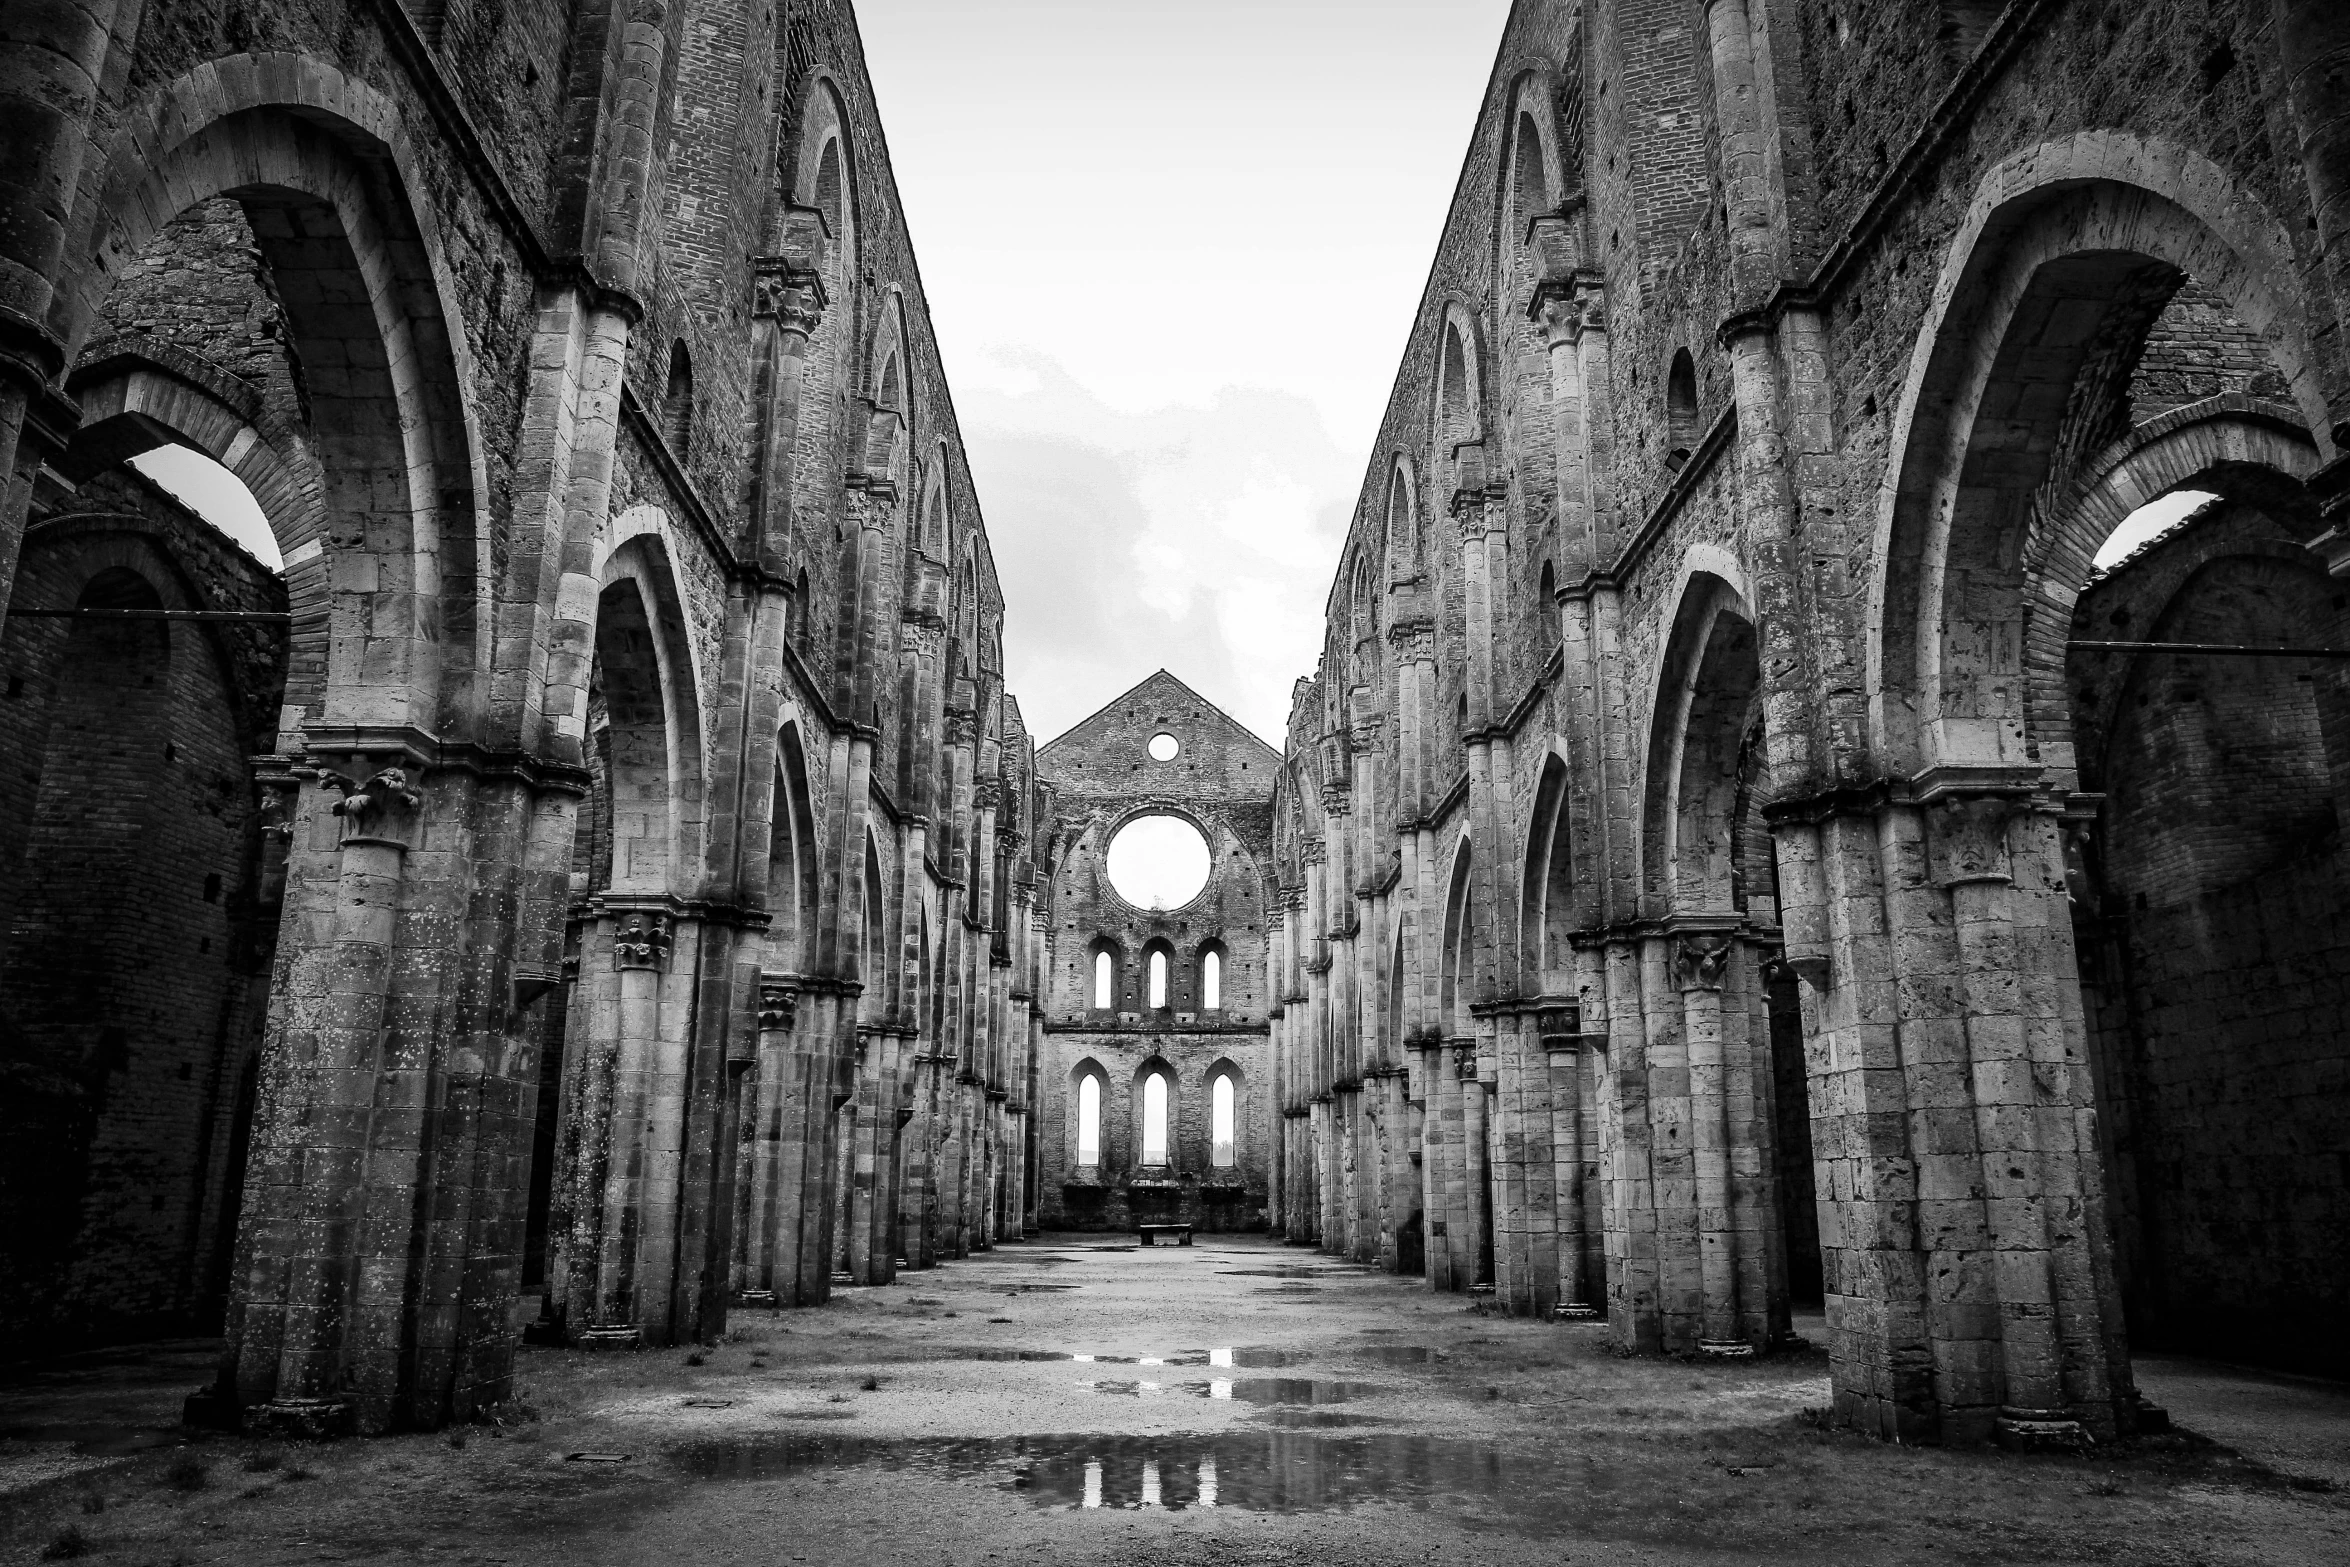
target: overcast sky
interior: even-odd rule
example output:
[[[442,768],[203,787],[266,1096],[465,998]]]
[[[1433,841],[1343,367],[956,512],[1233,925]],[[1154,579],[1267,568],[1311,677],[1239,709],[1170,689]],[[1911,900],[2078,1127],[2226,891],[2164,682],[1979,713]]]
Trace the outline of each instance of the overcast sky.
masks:
[[[1050,739],[1162,665],[1277,745],[1294,679],[1314,671],[1324,597],[1501,34],[1504,0],[862,0],[857,7],[887,138],[1005,593],[1007,677],[1039,739]]]
[[[1508,10],[1508,0],[858,0],[880,110],[1005,593],[1007,676],[1035,736],[1049,740],[1162,666],[1278,746],[1294,681],[1315,668],[1325,596]],[[252,499],[207,460],[172,448],[139,462],[274,566],[277,550]]]

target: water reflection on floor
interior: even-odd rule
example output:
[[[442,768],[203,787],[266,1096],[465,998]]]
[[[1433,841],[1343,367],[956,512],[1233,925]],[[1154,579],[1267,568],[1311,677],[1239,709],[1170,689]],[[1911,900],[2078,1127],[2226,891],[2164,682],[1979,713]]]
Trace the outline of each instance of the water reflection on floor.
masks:
[[[1079,1389],[1115,1396],[1152,1397],[1181,1394],[1217,1401],[1243,1402],[1263,1406],[1318,1406],[1378,1396],[1388,1390],[1378,1385],[1358,1382],[1303,1378],[1271,1378],[1229,1379],[1219,1378],[1201,1382],[1166,1382],[1148,1379],[1100,1379],[1078,1382]]]
[[[1276,1513],[1340,1510],[1371,1500],[1418,1505],[1449,1499],[1492,1506],[1519,1523],[1533,1523],[1555,1513],[1561,1488],[1605,1483],[1598,1472],[1571,1454],[1502,1452],[1490,1444],[1401,1434],[1330,1436],[1304,1430],[1196,1436],[1068,1436],[905,1442],[778,1436],[703,1442],[678,1450],[673,1461],[693,1476],[716,1481],[765,1481],[853,1466],[997,1484],[1044,1508],[1123,1510],[1217,1508]]]
[[[1030,1362],[1065,1362],[1163,1367],[1199,1367],[1249,1369],[1275,1369],[1331,1361],[1358,1361],[1384,1365],[1423,1365],[1443,1360],[1442,1352],[1424,1345],[1368,1345],[1318,1350],[1241,1346],[1137,1356],[983,1346],[961,1346],[934,1353],[935,1358],[995,1363]]]

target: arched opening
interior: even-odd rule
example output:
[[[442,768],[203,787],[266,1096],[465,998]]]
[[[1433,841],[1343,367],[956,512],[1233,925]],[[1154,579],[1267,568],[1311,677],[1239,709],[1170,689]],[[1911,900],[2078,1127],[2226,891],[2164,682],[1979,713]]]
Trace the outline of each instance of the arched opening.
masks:
[[[1212,945],[1203,950],[1200,962],[1200,1009],[1204,1011],[1220,1011],[1223,1007],[1223,971],[1224,957],[1220,948]]]
[[[1495,1224],[1494,1161],[1490,1144],[1494,1122],[1479,1068],[1473,1005],[1477,998],[1477,929],[1470,846],[1463,840],[1454,858],[1445,908],[1438,1008],[1449,1047],[1439,1056],[1438,1071],[1453,1080],[1430,1093],[1432,1108],[1438,1092],[1459,1095],[1462,1128],[1458,1170],[1446,1174],[1460,1182],[1464,1197],[1454,1200],[1452,1214],[1438,1213],[1451,1240],[1428,1260],[1446,1287],[1456,1290],[1495,1282]]]
[[[682,462],[690,458],[694,408],[694,380],[689,351],[683,339],[673,341],[669,359],[666,381],[660,407],[659,428],[671,452]]]
[[[1229,1070],[1216,1072],[1211,1085],[1210,1164],[1217,1169],[1232,1169],[1238,1166],[1237,1097],[1235,1079]]]
[[[2342,834],[2350,765],[2350,685],[2336,664],[2293,658],[2078,649],[2066,661],[2083,792],[2104,797],[2095,825],[2074,844],[2072,910],[2088,1032],[2096,1069],[2116,1263],[2133,1344],[2220,1353],[2336,1375],[2350,1365],[2324,1334],[2350,1304],[2333,1238],[2350,1222],[2350,1202],[2327,1174],[2325,1149],[2350,1146],[2350,1097],[2303,1087],[2350,1059],[2350,1034],[2335,1007],[2306,1008],[2313,979],[2350,963],[2350,858]],[[2085,589],[2074,612],[2074,640],[2138,640],[2212,648],[2349,646],[2338,584],[2270,508],[2246,497],[2214,499]]]
[[[1170,1161],[1170,1092],[1168,1076],[1163,1070],[1151,1070],[1144,1075],[1141,1100],[1140,1163],[1147,1167],[1166,1166]]]
[[[1424,547],[1417,524],[1410,471],[1399,461],[1390,477],[1385,520],[1385,535],[1388,553],[1387,567],[1391,580],[1400,580],[1413,574],[1423,559]]]
[[[1119,1001],[1119,981],[1123,958],[1122,949],[1111,938],[1101,937],[1093,942],[1087,967],[1090,1004],[1092,1010],[1105,1013],[1117,1010]]]
[[[2339,1376],[2350,1359],[2325,1324],[2350,1311],[2350,1275],[2314,1260],[2350,1220],[2333,1154],[2350,1131],[2345,1095],[2294,1089],[2350,1064],[2350,1035],[2337,1008],[2298,1011],[2299,984],[2342,963],[2346,891],[2337,846],[2350,767],[2339,664],[2228,650],[2349,645],[2336,585],[2307,547],[2320,528],[2302,479],[2316,464],[2301,418],[2313,407],[2287,239],[2245,198],[2222,232],[2156,190],[2093,180],[1980,207],[1939,291],[1950,304],[1924,343],[1886,523],[1880,740],[1895,768],[2035,777],[2074,803],[2065,818],[2018,816],[1999,846],[2017,872],[1997,893],[2026,920],[2049,910],[2057,1029],[2031,1052],[2042,1096],[2032,1129],[2041,1199],[2105,1212],[2130,1345],[2220,1353]],[[2124,1376],[2103,1289],[2057,1273],[2058,1320],[2096,1323],[2109,1337],[2062,1350]],[[2168,530],[2140,518],[2134,547],[2108,548],[2146,497],[2187,491]],[[2079,1029],[2092,1070],[2065,1074]]]
[[[1102,1126],[1103,1096],[1103,1079],[1098,1071],[1082,1071],[1076,1085],[1075,1146],[1075,1167],[1089,1174],[1097,1171],[1103,1162]]]
[[[1668,470],[1678,472],[1690,459],[1698,440],[1698,416],[1697,387],[1693,358],[1687,348],[1676,350],[1670,364],[1666,387],[1667,445],[1664,461]]]
[[[1546,758],[1538,785],[1528,838],[1521,949],[1530,970],[1525,978],[1538,994],[1568,995],[1573,990],[1572,954],[1566,938],[1577,922],[1572,900],[1574,893],[1567,766],[1555,753]]]
[[[0,653],[7,725],[0,733],[0,1009],[0,1056],[10,1087],[0,1098],[0,1322],[67,1343],[219,1328],[250,1113],[241,1094],[257,1058],[285,853],[262,836],[263,812],[246,758],[273,735],[283,629],[236,631],[149,619],[74,618],[78,610],[147,615],[191,603],[184,568],[223,570],[232,551],[198,520],[120,472],[90,490],[148,514],[48,519],[29,532]],[[257,572],[249,588],[276,595],[276,584]]]
[[[0,1324],[32,1343],[218,1329],[242,1203],[289,1225],[317,1194],[287,1173],[322,1145],[349,1146],[313,1109],[314,1062],[339,1059],[340,1039],[286,1050],[283,1068],[257,1074],[282,906],[332,906],[336,853],[310,851],[308,830],[332,798],[277,763],[313,720],[463,738],[451,698],[473,678],[477,546],[468,437],[428,242],[381,141],[339,114],[244,110],[209,125],[179,97],[167,132],[111,166],[84,168],[85,248],[64,256],[53,313],[82,425],[53,463],[70,484],[34,492],[0,652],[0,886],[8,934],[0,965]],[[327,995],[331,942],[293,953],[289,993]],[[272,1168],[245,1182],[246,1135],[258,1113],[272,1124]],[[386,1048],[430,1058],[438,1039],[395,1023]],[[320,1034],[382,999],[363,978]],[[440,937],[403,930],[395,967]],[[166,610],[248,617],[203,624],[159,619]],[[418,1407],[437,1409],[446,1390],[423,1387]]]
[[[1148,951],[1146,958],[1147,986],[1147,1006],[1153,1010],[1164,1010],[1171,1005],[1169,981],[1170,965],[1168,950],[1162,946],[1155,946]]]
[[[1776,1213],[1775,1245],[1756,1249],[1743,1237],[1718,1231],[1703,1238],[1708,1339],[1752,1336],[1778,1307],[1775,1287],[1784,1276],[1791,1301],[1822,1302],[1823,1287],[1799,995],[1785,966],[1760,962],[1760,944],[1778,939],[1777,850],[1758,810],[1763,727],[1763,681],[1758,639],[1748,603],[1726,580],[1702,571],[1688,581],[1661,674],[1651,755],[1646,857],[1654,913],[1685,928],[1672,949],[1692,1073],[1686,1143],[1668,1152],[1695,1172],[1700,1226],[1716,1226],[1729,1204]],[[1760,1149],[1765,1167],[1751,1183],[1729,1172],[1730,1150],[1743,1146]],[[1754,1085],[1744,1094],[1727,1091],[1732,1081]],[[1772,1251],[1784,1259],[1784,1275],[1772,1267]]]

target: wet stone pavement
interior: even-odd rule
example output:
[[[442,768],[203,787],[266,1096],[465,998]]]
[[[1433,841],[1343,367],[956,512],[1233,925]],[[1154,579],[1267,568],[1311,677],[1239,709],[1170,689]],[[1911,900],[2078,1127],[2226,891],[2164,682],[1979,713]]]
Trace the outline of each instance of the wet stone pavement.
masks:
[[[1740,1363],[1618,1358],[1600,1327],[1491,1318],[1404,1280],[1257,1239],[1202,1237],[1194,1247],[1139,1250],[1092,1236],[1048,1238],[841,1294],[818,1311],[740,1313],[723,1344],[639,1353],[523,1352],[518,1403],[490,1427],[296,1449],[179,1431],[177,1401],[203,1376],[212,1346],[189,1340],[22,1366],[0,1378],[0,1560],[39,1560],[71,1532],[91,1559],[128,1562],[837,1563],[1242,1563],[1883,1561],[2328,1564],[2350,1561],[2350,1390],[2196,1363],[2148,1359],[2141,1375],[2185,1434],[2120,1450],[2057,1459],[1893,1448],[1822,1428],[1828,1365],[1819,1349]]]

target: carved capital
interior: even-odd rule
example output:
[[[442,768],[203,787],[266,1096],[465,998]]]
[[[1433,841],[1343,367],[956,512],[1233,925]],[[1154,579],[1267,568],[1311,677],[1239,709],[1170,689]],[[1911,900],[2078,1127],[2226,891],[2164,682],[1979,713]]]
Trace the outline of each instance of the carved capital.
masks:
[[[422,803],[421,795],[410,787],[407,769],[395,766],[383,768],[362,781],[340,771],[322,770],[317,776],[322,787],[338,792],[342,797],[330,806],[331,813],[342,819],[342,842],[347,845],[357,842],[387,843],[404,848],[409,845]]]
[[[795,1027],[798,990],[794,983],[780,977],[762,975],[759,984],[758,1007],[758,1026],[765,1031],[789,1032]]]
[[[2028,808],[2025,800],[2006,794],[1952,795],[1934,803],[1923,813],[1931,875],[1936,883],[1946,887],[1975,882],[2005,882],[2011,880],[2009,825]]]
[[[777,258],[763,258],[756,276],[753,305],[753,316],[774,320],[782,330],[811,336],[819,325],[828,299],[820,275]]]
[[[1674,971],[1678,988],[1685,992],[1693,990],[1719,991],[1723,988],[1733,943],[1729,936],[1683,935],[1675,939],[1673,954]]]
[[[631,911],[623,916],[614,936],[614,965],[616,969],[657,971],[664,967],[671,943],[668,916],[657,911]]]

